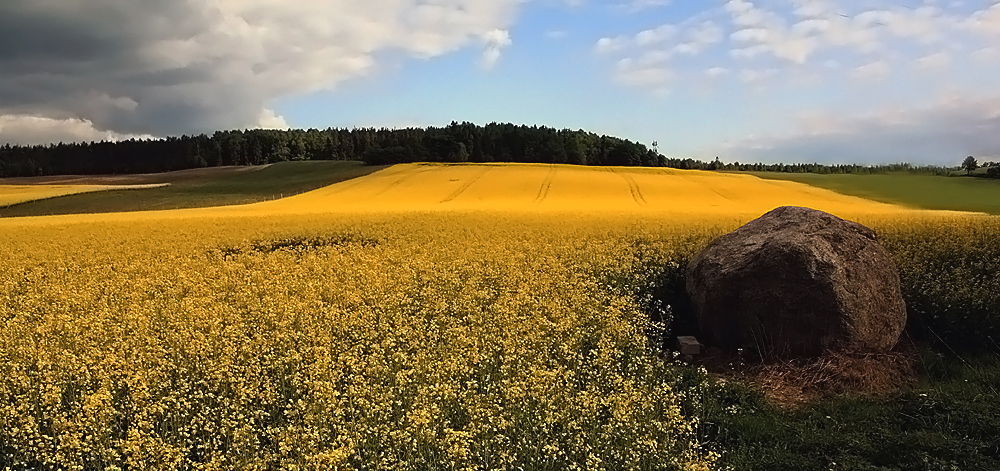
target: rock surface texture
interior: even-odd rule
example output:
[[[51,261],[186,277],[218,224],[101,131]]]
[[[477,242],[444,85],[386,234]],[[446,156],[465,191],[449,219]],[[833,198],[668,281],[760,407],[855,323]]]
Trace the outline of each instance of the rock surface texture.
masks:
[[[876,240],[874,231],[862,225],[813,209],[787,206],[775,209],[714,241],[691,261],[687,268],[686,288],[706,343],[732,352],[741,347],[748,354],[766,357],[817,356],[827,351],[882,352],[891,349],[898,341],[906,321],[906,312],[897,271],[889,255]]]

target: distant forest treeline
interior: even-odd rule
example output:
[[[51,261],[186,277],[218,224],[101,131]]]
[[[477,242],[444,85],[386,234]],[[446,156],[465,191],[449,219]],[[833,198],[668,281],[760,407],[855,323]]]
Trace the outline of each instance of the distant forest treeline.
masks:
[[[899,170],[938,171],[926,168],[917,169],[905,164],[882,166],[799,164],[744,164],[669,158],[638,142],[577,130],[559,130],[547,127],[492,123],[484,126],[455,122],[445,127],[390,129],[360,128],[350,129],[268,130],[220,131],[211,135],[171,137],[163,139],[59,144],[40,146],[12,146],[8,144],[0,148],[0,177],[14,177],[71,174],[119,174],[150,173],[206,167],[241,165],[256,165],[294,160],[361,160],[373,166],[409,162],[495,162],[560,163],[583,165],[637,166],[668,167],[682,169],[832,173],[872,173]]]
[[[986,169],[985,173],[976,176],[982,176],[987,178],[1000,179],[1000,162],[987,162],[980,166]]]

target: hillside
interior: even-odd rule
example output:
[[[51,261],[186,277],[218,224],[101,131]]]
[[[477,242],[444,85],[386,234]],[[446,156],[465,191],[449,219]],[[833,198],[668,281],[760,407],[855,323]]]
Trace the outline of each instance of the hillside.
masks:
[[[589,211],[642,212],[664,212],[693,215],[758,213],[783,205],[807,205],[834,211],[889,212],[900,208],[797,183],[761,179],[753,176],[660,168],[588,167],[565,165],[523,164],[407,164],[392,167],[352,181],[326,187],[315,191],[272,203],[274,208],[310,212],[334,207],[352,211],[417,210]]]
[[[838,214],[885,214],[906,211],[900,206],[874,201],[792,181],[764,179],[749,175],[705,171],[631,167],[592,167],[544,164],[403,164],[386,168],[339,162],[288,162],[265,167],[235,168],[225,172],[176,173],[137,177],[115,177],[114,182],[170,182],[168,187],[134,191],[110,191],[61,197],[14,205],[0,211],[0,215],[11,217],[41,215],[120,212],[160,209],[205,208],[212,213],[288,214],[335,212],[462,211],[483,210],[513,212],[609,212],[645,214],[662,213],[700,217],[712,215],[748,219],[781,205],[809,206]],[[228,209],[209,207],[259,203]]]
[[[365,166],[359,162],[307,161],[248,167],[209,168],[154,174],[91,176],[64,176],[0,179],[0,208],[1,217],[117,212],[212,207],[255,203],[286,198],[278,206],[297,212],[336,210],[438,210],[475,209],[544,211],[549,210],[658,211],[689,214],[760,213],[780,205],[803,205],[834,211],[883,212],[896,206],[920,209],[970,211],[1000,214],[1000,181],[971,178],[895,173],[864,175],[830,175],[764,172],[720,172],[633,167],[592,167],[552,164],[453,164],[421,163],[382,167]]]
[[[0,179],[0,217],[119,212],[191,208],[245,204],[274,199],[311,190],[374,172],[383,167],[365,166],[358,162],[322,161],[285,162],[269,165],[246,167],[222,167],[186,170],[153,174],[86,176],[61,176]],[[117,185],[164,185],[160,187],[126,191],[115,190]],[[30,196],[15,200],[13,193],[34,190]],[[4,195],[11,195],[8,208],[2,204]]]

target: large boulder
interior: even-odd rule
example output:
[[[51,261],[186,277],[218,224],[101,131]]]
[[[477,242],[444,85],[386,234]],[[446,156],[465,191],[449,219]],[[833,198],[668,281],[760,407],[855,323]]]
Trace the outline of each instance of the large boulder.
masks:
[[[741,347],[748,353],[765,357],[816,356],[828,351],[863,352],[885,352],[897,343],[905,324],[906,314],[897,271],[887,252],[876,240],[875,233],[865,226],[813,209],[787,206],[775,209],[712,242],[706,249],[693,258],[687,268],[686,287],[701,331],[707,343],[732,352]]]

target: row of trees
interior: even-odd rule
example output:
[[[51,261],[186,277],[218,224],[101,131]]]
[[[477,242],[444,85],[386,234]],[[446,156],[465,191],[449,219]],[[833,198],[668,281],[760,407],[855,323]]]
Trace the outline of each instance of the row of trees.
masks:
[[[986,162],[980,166],[974,156],[968,156],[963,162],[961,167],[966,170],[968,176],[970,175],[979,168],[982,167],[987,171],[983,174],[977,174],[977,176],[982,176],[990,178],[1000,179],[1000,162]]]
[[[667,162],[663,156],[639,143],[589,132],[495,123],[484,126],[467,123],[454,123],[442,128],[377,129],[373,128],[339,129],[218,131],[212,135],[171,137],[165,139],[59,144],[44,146],[0,146],[0,177],[33,176],[60,174],[118,174],[158,172],[193,168],[236,165],[255,165],[294,160],[362,160],[369,164],[379,165],[418,161],[447,162],[519,162],[630,166],[664,166]]]
[[[736,171],[829,174],[871,174],[893,172],[925,173],[930,174],[947,175],[952,171],[946,167],[926,166],[916,166],[906,163],[902,163],[883,165],[868,165],[846,164],[827,165],[816,163],[778,164],[750,163],[743,163],[737,162],[729,163],[721,162],[717,156],[713,162],[705,162],[689,159],[666,159],[666,166],[673,168],[686,169]]]
[[[484,126],[454,122],[445,127],[390,129],[360,128],[350,129],[268,130],[220,131],[210,135],[171,137],[164,139],[59,144],[42,146],[12,146],[8,144],[0,148],[0,177],[37,176],[63,174],[115,174],[148,173],[206,167],[241,165],[256,165],[294,160],[361,160],[374,166],[419,161],[442,162],[497,162],[562,163],[582,165],[655,166],[685,169],[811,173],[876,173],[890,171],[947,171],[943,169],[910,166],[906,164],[883,166],[801,164],[759,164],[723,163],[717,158],[710,162],[691,159],[668,158],[641,143],[594,133],[544,127],[492,123]]]

